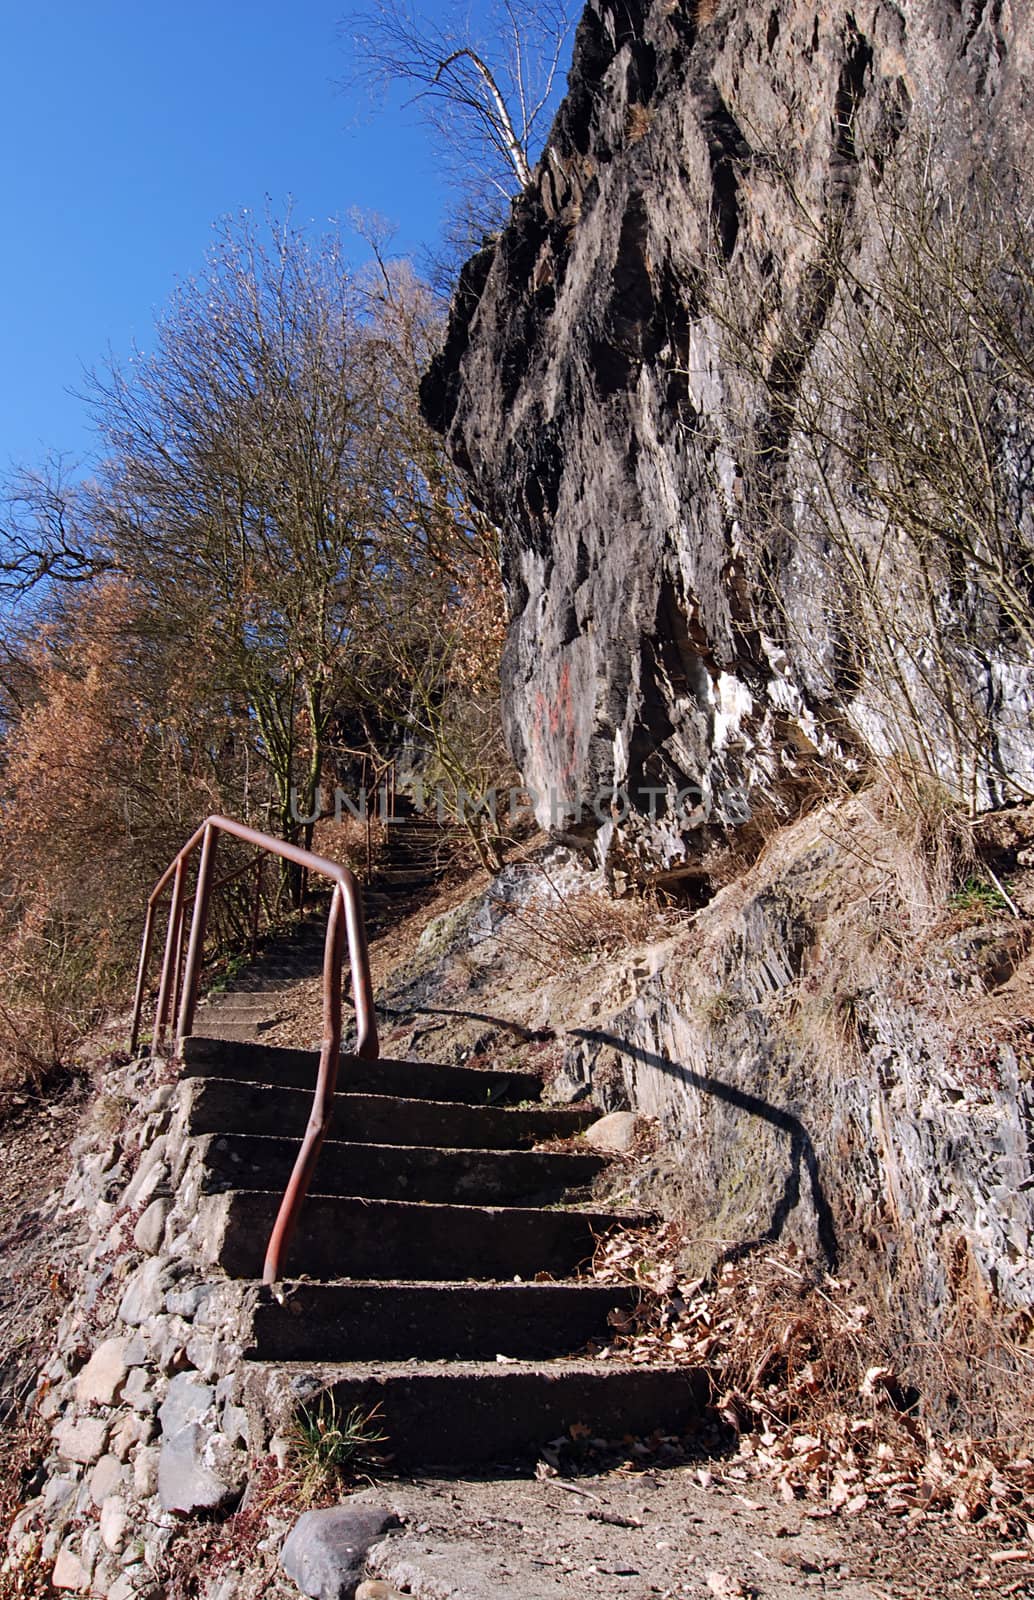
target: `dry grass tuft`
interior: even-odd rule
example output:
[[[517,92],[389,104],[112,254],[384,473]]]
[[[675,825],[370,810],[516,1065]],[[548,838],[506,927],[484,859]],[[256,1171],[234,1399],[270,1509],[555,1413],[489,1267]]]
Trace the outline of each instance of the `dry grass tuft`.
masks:
[[[497,936],[513,955],[555,973],[558,961],[581,963],[672,936],[687,918],[664,905],[656,895],[646,893],[615,899],[599,888],[564,888],[542,865],[532,868],[540,879],[535,893],[522,902],[498,896],[494,904],[507,915]]]
[[[365,1411],[358,1407],[339,1413],[332,1391],[324,1391],[308,1406],[301,1407],[288,1432],[290,1447],[286,1470],[289,1487],[298,1503],[305,1506],[332,1503],[369,1469],[385,1461],[384,1448],[389,1438],[381,1429],[380,1406]]]

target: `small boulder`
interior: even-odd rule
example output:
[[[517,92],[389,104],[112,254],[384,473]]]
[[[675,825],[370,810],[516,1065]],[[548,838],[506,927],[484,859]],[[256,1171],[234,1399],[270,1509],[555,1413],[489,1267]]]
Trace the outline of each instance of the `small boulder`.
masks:
[[[109,1432],[109,1425],[106,1419],[97,1417],[66,1418],[55,1431],[55,1440],[59,1455],[65,1460],[89,1466],[98,1460],[104,1452]]]
[[[148,1499],[157,1492],[158,1480],[158,1470],[161,1451],[156,1447],[137,1449],[133,1462],[133,1487],[135,1496],[139,1499]]]
[[[398,1520],[391,1511],[382,1507],[342,1505],[329,1509],[304,1513],[286,1539],[280,1557],[282,1567],[303,1594],[314,1600],[351,1600],[361,1579],[367,1551]]]
[[[122,1415],[114,1427],[109,1442],[109,1451],[121,1462],[125,1462],[136,1445],[148,1442],[153,1432],[153,1420],[130,1411]]]
[[[157,1406],[157,1397],[154,1391],[154,1376],[145,1366],[132,1368],[123,1391],[123,1401],[138,1413],[145,1414],[153,1412]]]
[[[163,1510],[189,1513],[221,1507],[237,1497],[240,1485],[233,1480],[233,1475],[220,1471],[216,1461],[215,1445],[222,1440],[222,1436],[212,1434],[196,1422],[191,1422],[162,1443],[158,1465],[158,1495]]]
[[[146,1255],[155,1255],[160,1248],[164,1235],[166,1222],[171,1205],[167,1199],[160,1198],[154,1200],[148,1205],[135,1226],[133,1237],[136,1248]]]
[[[51,1583],[54,1589],[81,1592],[89,1591],[91,1584],[91,1573],[72,1546],[66,1541],[58,1551],[51,1577]]]
[[[162,1600],[165,1591],[156,1584],[150,1571],[143,1562],[128,1566],[109,1588],[107,1600]]]
[[[113,1553],[120,1551],[124,1543],[128,1519],[127,1503],[119,1496],[112,1496],[106,1500],[101,1508],[99,1522],[101,1538],[107,1550]]]
[[[616,1153],[628,1153],[634,1144],[639,1124],[639,1120],[633,1112],[617,1111],[604,1116],[590,1126],[583,1135],[584,1142],[596,1149]]]
[[[160,1257],[152,1256],[142,1263],[129,1280],[121,1301],[118,1314],[121,1321],[133,1327],[145,1326],[161,1313],[165,1290],[170,1287],[174,1277],[169,1264]]]
[[[163,1434],[170,1438],[189,1424],[201,1420],[214,1402],[215,1392],[214,1387],[197,1381],[196,1373],[184,1372],[173,1377],[158,1412]]]
[[[124,1386],[129,1370],[126,1355],[127,1340],[123,1338],[110,1338],[97,1347],[76,1380],[76,1397],[79,1404],[84,1405],[94,1402],[105,1405],[112,1405]]]
[[[99,1459],[90,1476],[89,1483],[90,1493],[95,1506],[100,1507],[123,1483],[124,1469],[120,1460],[113,1454],[106,1454]]]
[[[560,1070],[546,1089],[543,1097],[549,1104],[566,1105],[577,1103],[589,1095],[591,1085],[586,1081],[579,1080],[565,1070]]]

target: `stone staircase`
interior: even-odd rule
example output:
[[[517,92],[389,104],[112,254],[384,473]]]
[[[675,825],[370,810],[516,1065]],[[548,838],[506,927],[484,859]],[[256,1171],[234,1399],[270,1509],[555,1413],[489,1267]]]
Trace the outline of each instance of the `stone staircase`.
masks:
[[[304,1400],[329,1390],[340,1412],[378,1409],[394,1462],[401,1469],[519,1463],[578,1423],[604,1439],[679,1432],[698,1416],[705,1398],[703,1375],[683,1368],[637,1367],[585,1351],[606,1345],[609,1312],[633,1305],[634,1292],[597,1284],[585,1274],[600,1235],[632,1217],[592,1207],[591,1186],[607,1159],[588,1150],[535,1147],[575,1135],[596,1117],[592,1108],[542,1106],[539,1078],[525,1072],[343,1057],[334,1119],[287,1261],[288,1278],[273,1291],[257,1284],[267,1240],[309,1113],[317,1063],[315,1052],[274,1048],[253,1041],[195,1036],[185,1042],[186,1131],[197,1144],[210,1265],[248,1288],[244,1391],[254,1438],[283,1427]]]
[[[384,840],[372,873],[363,888],[364,906],[369,928],[375,931],[411,909],[418,899],[440,881],[454,857],[463,829],[438,819],[433,812],[416,813],[407,797],[395,797],[395,813],[386,827]]]
[[[266,942],[258,959],[198,1004],[194,1030],[205,1036],[239,1041],[260,1040],[263,1031],[278,1020],[278,1001],[299,981],[317,976],[322,968],[326,927],[326,903],[317,890],[310,914]],[[383,847],[370,879],[363,885],[363,901],[368,933],[374,935],[411,911],[419,898],[440,881],[452,860],[460,830],[428,814],[417,814],[401,795],[396,802],[400,809],[387,828]]]

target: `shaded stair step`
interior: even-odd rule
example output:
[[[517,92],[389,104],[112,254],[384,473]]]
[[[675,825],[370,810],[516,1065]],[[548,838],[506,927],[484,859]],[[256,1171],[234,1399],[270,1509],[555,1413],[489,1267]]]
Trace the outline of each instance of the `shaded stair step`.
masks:
[[[339,1065],[338,1088],[341,1093],[383,1094],[404,1099],[425,1099],[462,1102],[480,1105],[537,1100],[541,1093],[541,1078],[530,1072],[469,1068],[383,1058],[373,1062],[344,1052]],[[313,1091],[316,1083],[319,1052],[273,1046],[232,1048],[203,1035],[200,1031],[183,1042],[184,1076],[206,1076]]]
[[[407,866],[394,866],[376,869],[373,881],[377,884],[399,886],[409,889],[415,889],[427,887],[436,881],[436,875],[428,871],[413,871]]]
[[[352,1142],[417,1145],[469,1149],[512,1149],[530,1146],[539,1140],[576,1134],[597,1119],[595,1108],[506,1108],[339,1092],[335,1097],[332,1136]],[[188,1133],[195,1134],[240,1132],[302,1138],[314,1102],[312,1092],[205,1076],[185,1081],[180,1092],[191,1095],[187,1116]]]
[[[225,1015],[208,1015],[203,1020],[206,1036],[213,1040],[241,1043],[246,1043],[258,1040],[263,1030],[263,1018],[266,1013],[236,1014],[229,1012]],[[265,1022],[266,1027],[274,1026],[273,1021]]]
[[[223,1018],[226,1013],[231,1012],[242,1014],[263,1015],[275,1002],[271,996],[259,991],[243,993],[226,990],[209,994],[198,1006],[195,1015],[195,1028],[202,1034],[204,1020],[210,1017]]]
[[[644,1217],[600,1211],[448,1205],[309,1195],[285,1259],[285,1270],[291,1277],[442,1280],[534,1278],[540,1272],[566,1278],[589,1263],[600,1238],[614,1225],[642,1224]],[[260,1277],[265,1249],[282,1197],[276,1192],[236,1190],[201,1201],[212,1212],[204,1231],[215,1243],[214,1259],[231,1277]]]
[[[565,1360],[543,1365],[483,1363],[445,1364],[440,1366],[356,1364],[345,1369],[301,1364],[256,1365],[247,1376],[247,1401],[285,1426],[306,1399],[329,1387],[339,1415],[379,1408],[378,1424],[389,1440],[384,1447],[398,1468],[450,1467],[524,1464],[534,1459],[540,1446],[581,1424],[603,1439],[684,1433],[699,1420],[709,1399],[710,1385],[705,1369],[680,1366],[636,1367],[611,1360],[604,1362]]]
[[[599,1154],[449,1149],[431,1147],[363,1144],[326,1140],[321,1151],[309,1193],[398,1200],[413,1199],[441,1203],[551,1205],[560,1202],[570,1189],[587,1186],[609,1163]],[[205,1192],[212,1193],[236,1187],[285,1189],[299,1149],[299,1142],[275,1137],[231,1134],[210,1136],[204,1154]]]
[[[303,972],[286,975],[279,972],[268,975],[261,974],[255,969],[251,969],[246,974],[232,980],[225,990],[219,992],[228,995],[276,994],[284,990],[293,988],[297,984],[299,977],[312,976],[320,970],[319,961],[314,958],[314,964]]]
[[[633,1289],[584,1283],[345,1283],[288,1283],[281,1286],[282,1304],[266,1289],[253,1317],[253,1344],[245,1353],[251,1360],[340,1361],[443,1359],[547,1358],[581,1350],[592,1338],[609,1338],[608,1314],[614,1310],[633,1311],[639,1297]]]

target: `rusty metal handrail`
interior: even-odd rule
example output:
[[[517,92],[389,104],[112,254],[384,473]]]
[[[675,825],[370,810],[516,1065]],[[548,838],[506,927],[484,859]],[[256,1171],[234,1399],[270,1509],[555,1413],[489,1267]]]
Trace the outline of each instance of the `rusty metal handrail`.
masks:
[[[131,1035],[131,1054],[136,1054],[157,906],[171,883],[172,892],[152,1051],[162,1046],[167,1023],[176,1015],[174,1047],[177,1052],[193,1027],[210,896],[213,888],[242,874],[233,873],[213,884],[216,847],[220,832],[232,835],[264,853],[275,855],[334,882],[323,961],[323,1036],[313,1105],[306,1131],[271,1234],[264,1263],[263,1282],[277,1282],[330,1120],[340,1058],[342,1026],[341,982],[344,948],[347,939],[357,1026],[357,1055],[376,1060],[379,1048],[373,1001],[373,990],[359,884],[348,868],[220,815],[212,815],[198,828],[160,877],[148,900],[138,971]],[[200,844],[201,854],[194,894],[185,894],[188,863]],[[186,909],[193,902],[185,966],[183,956]]]

